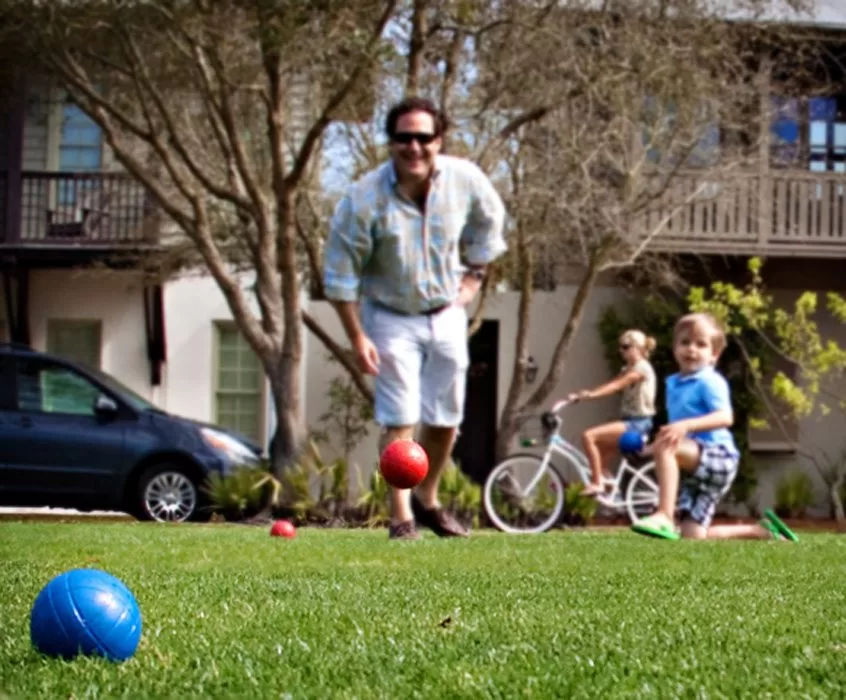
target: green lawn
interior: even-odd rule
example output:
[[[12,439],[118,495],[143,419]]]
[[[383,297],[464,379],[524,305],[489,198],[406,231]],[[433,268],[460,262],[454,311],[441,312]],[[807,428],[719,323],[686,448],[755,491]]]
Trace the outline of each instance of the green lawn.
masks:
[[[660,542],[622,531],[604,533],[571,531],[519,538],[484,532],[464,541],[388,542],[385,532],[300,530],[294,542],[269,538],[265,530],[240,526],[178,526],[1,522],[0,533],[0,695],[25,698],[172,697],[307,698],[739,698],[840,698],[846,685],[846,537],[806,534],[799,545],[764,542],[734,543]],[[96,566],[121,577],[134,592],[143,612],[144,633],[136,656],[121,666],[92,658],[66,662],[42,658],[29,647],[28,614],[35,595],[52,576],[72,567]]]

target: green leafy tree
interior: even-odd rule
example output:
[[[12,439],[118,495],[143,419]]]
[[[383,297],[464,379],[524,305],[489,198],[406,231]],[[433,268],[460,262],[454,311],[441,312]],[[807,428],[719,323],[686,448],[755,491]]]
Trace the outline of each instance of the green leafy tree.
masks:
[[[748,264],[750,281],[742,287],[726,282],[714,282],[708,288],[696,287],[689,290],[688,303],[690,310],[710,312],[722,320],[750,373],[762,410],[755,424],[761,426],[776,426],[802,457],[815,467],[829,488],[832,510],[839,523],[844,521],[842,491],[846,476],[846,461],[843,454],[832,455],[817,447],[804,445],[793,439],[785,428],[787,420],[819,419],[836,411],[846,416],[846,399],[838,388],[846,369],[846,349],[833,339],[824,337],[819,328],[819,316],[826,312],[840,323],[846,323],[846,301],[840,293],[830,292],[823,295],[810,291],[801,292],[791,305],[780,305],[766,289],[762,277],[763,261],[753,257]],[[789,361],[796,367],[795,379],[781,371],[768,372],[762,364],[760,354],[749,345],[749,334],[770,353]]]

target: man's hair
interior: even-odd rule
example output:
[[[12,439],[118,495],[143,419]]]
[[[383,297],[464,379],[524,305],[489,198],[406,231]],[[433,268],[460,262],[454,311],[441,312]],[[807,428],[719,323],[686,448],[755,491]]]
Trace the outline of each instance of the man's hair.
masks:
[[[397,123],[401,116],[414,112],[424,112],[430,114],[433,118],[435,133],[436,136],[442,136],[445,129],[445,118],[443,114],[435,105],[432,101],[426,98],[418,97],[407,97],[393,106],[388,113],[386,120],[386,131],[388,136],[391,137],[395,136]]]
[[[698,312],[685,315],[676,322],[673,333],[673,341],[675,343],[680,334],[686,332],[691,332],[697,326],[701,324],[708,328],[712,349],[715,357],[719,357],[725,348],[727,343],[726,336],[721,324],[712,314],[704,312]]]

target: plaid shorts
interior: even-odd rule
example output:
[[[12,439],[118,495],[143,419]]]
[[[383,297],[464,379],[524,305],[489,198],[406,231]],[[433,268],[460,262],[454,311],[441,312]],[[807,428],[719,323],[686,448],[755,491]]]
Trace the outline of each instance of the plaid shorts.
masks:
[[[701,451],[699,465],[694,473],[682,473],[679,492],[678,509],[683,519],[687,518],[706,528],[710,526],[718,504],[729,490],[737,474],[740,455],[723,445],[707,445],[699,442]]]

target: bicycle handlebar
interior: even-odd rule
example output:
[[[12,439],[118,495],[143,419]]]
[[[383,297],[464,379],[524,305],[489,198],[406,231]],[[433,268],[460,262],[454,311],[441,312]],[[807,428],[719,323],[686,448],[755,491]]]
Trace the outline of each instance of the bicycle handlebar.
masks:
[[[555,403],[551,409],[551,412],[557,415],[563,408],[570,404],[575,402],[565,399],[564,399]]]

